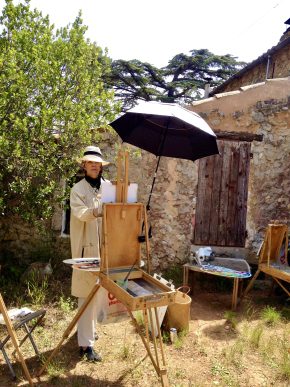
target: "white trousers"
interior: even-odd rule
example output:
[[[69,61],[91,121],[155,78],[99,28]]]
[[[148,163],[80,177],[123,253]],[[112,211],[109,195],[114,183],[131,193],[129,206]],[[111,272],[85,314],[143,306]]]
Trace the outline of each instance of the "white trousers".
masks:
[[[97,320],[96,319],[96,295],[95,295],[78,321],[77,335],[78,339],[78,346],[83,347],[93,346],[95,341],[95,329]],[[86,298],[78,298],[78,308],[80,308],[84,302]]]

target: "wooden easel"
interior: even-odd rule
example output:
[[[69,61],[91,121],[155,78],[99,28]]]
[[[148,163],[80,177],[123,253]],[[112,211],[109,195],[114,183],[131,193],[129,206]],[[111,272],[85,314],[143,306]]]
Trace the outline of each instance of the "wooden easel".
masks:
[[[138,241],[138,234],[141,230],[142,217],[144,223],[146,250],[148,270],[150,267],[150,258],[148,232],[147,216],[145,206],[139,203],[134,205],[127,204],[128,180],[128,152],[124,152],[120,151],[118,155],[116,198],[116,205],[112,204],[110,207],[110,216],[107,217],[106,205],[104,206],[103,221],[103,231],[101,261],[101,273],[106,273],[106,275],[100,274],[100,283],[118,299],[123,302],[122,291],[115,286],[111,288],[108,278],[110,268],[114,268],[120,261],[125,264],[124,260],[128,260],[127,264],[131,264],[139,260],[140,262],[140,245]],[[143,311],[145,330],[145,337],[133,314],[128,301],[127,308],[133,323],[141,339],[149,357],[161,381],[162,386],[167,387],[169,386],[159,320],[158,315],[157,307],[149,308],[146,305],[137,309]],[[154,321],[156,325],[158,332],[157,336],[152,335],[153,347],[152,352],[149,334],[149,325],[154,328]],[[121,207],[118,203],[122,203]],[[131,238],[130,232],[133,234]]]
[[[262,244],[261,249],[259,253],[259,258],[258,269],[253,277],[249,283],[242,296],[243,297],[249,292],[253,285],[260,272],[263,272],[268,275],[272,277],[285,292],[286,292],[289,297],[290,293],[280,281],[283,280],[290,283],[290,273],[274,267],[270,264],[277,263],[280,254],[284,254],[286,261],[287,259],[288,241],[288,229],[287,225],[278,223],[276,220],[274,223],[269,224],[266,230],[265,238]]]
[[[116,191],[116,203],[126,203],[128,198],[129,176],[129,152],[125,151],[119,150],[118,154],[117,165],[117,170]],[[145,239],[146,252],[147,264],[147,271],[150,275],[151,270],[150,249],[148,234],[149,233],[147,217],[147,213],[144,209],[143,213],[144,219],[144,231],[146,236]]]
[[[0,292],[0,312],[2,313],[7,329],[12,341],[14,347],[22,366],[23,370],[28,381],[30,386],[34,385],[28,369],[24,358],[21,351],[16,333],[12,323],[9,317],[7,309],[1,294]]]
[[[126,203],[127,201],[128,192],[129,178],[128,179],[129,173],[129,155],[128,151],[126,151],[122,152],[121,149],[118,153],[117,166],[117,171],[116,192],[116,202],[118,203],[123,202],[121,203]]]
[[[161,380],[162,386],[169,386],[167,376],[166,366],[157,308],[158,306],[167,305],[166,300],[162,299],[156,302],[159,296],[152,293],[151,296],[152,300],[147,301],[146,297],[132,297],[126,292],[126,287],[118,286],[118,279],[122,281],[128,274],[128,272],[132,267],[136,269],[129,275],[129,281],[139,279],[146,282],[146,286],[159,286],[158,281],[153,282],[152,277],[140,269],[140,244],[138,240],[138,235],[141,229],[142,221],[146,211],[144,205],[140,203],[132,204],[122,203],[106,204],[103,209],[103,244],[100,277],[101,286],[105,288],[126,306],[130,316],[137,331],[140,336],[149,357],[157,373]],[[143,314],[145,330],[145,336],[131,311],[142,310]],[[152,335],[152,349],[149,335],[149,326],[151,327],[157,326],[157,336]]]
[[[160,328],[159,320],[157,311],[157,307],[149,308],[145,306],[139,309],[143,311],[145,330],[145,337],[138,323],[128,305],[126,305],[130,316],[137,331],[140,336],[149,357],[161,381],[162,387],[168,387],[169,385],[167,374],[166,365]],[[126,204],[127,200],[128,186],[128,152],[122,152],[120,151],[118,155],[116,191],[117,204],[123,203],[123,209],[121,212],[121,217],[126,217],[126,207],[131,206]],[[41,369],[38,374],[40,376],[47,367],[49,363],[58,352],[65,339],[67,339],[79,319],[101,286],[106,287],[106,281],[102,281],[102,277],[100,272],[100,284],[96,284],[93,288],[83,304],[65,331],[60,342],[48,358]],[[108,249],[108,244],[107,242],[110,231],[104,218],[106,215],[106,205],[104,205],[103,222],[103,233],[101,253],[101,272],[109,274]],[[140,221],[143,217],[145,233],[146,251],[148,267],[150,267],[150,260],[147,219],[145,206],[143,204],[143,214],[140,214]],[[158,333],[156,337],[153,333],[153,353],[151,348],[149,334],[149,325],[154,328],[154,318],[157,327]],[[118,300],[120,295],[111,291]],[[107,275],[103,275],[103,278],[107,279]],[[124,169],[122,167],[124,162]],[[134,224],[131,226],[134,228]]]

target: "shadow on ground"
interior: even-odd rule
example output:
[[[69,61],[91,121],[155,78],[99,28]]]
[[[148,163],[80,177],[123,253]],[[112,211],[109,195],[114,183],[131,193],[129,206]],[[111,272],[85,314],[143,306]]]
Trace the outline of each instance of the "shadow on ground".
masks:
[[[25,361],[35,386],[40,386],[44,387],[53,386],[70,386],[74,387],[83,386],[105,387],[116,386],[123,386],[122,381],[132,370],[128,370],[115,381],[113,382],[103,379],[99,379],[96,377],[98,369],[104,363],[90,363],[92,372],[88,372],[88,375],[76,375],[71,373],[80,362],[83,362],[86,367],[88,363],[84,360],[80,360],[76,337],[75,333],[62,345],[61,349],[51,361],[40,377],[37,376],[43,364],[40,359],[36,356],[30,358],[26,358]],[[24,386],[28,385],[21,364],[14,359],[10,357],[17,379],[13,381],[12,376],[6,363],[0,365],[0,387],[15,386]],[[49,356],[53,350],[49,350],[41,354],[43,363]]]

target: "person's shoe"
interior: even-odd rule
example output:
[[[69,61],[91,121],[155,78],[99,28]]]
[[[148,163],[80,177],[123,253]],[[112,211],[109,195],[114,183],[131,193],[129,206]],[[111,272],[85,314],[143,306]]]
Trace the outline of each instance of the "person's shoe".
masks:
[[[97,362],[101,362],[102,360],[101,356],[97,353],[96,353],[92,347],[88,347],[84,350],[81,346],[80,349],[80,356],[83,357],[85,356],[88,361]]]
[[[94,336],[95,340],[98,340],[99,338],[98,334],[96,332]]]

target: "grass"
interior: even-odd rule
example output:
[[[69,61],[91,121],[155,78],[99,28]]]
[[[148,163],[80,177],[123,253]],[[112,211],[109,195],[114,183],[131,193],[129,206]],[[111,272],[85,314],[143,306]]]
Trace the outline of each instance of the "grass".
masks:
[[[185,371],[181,369],[176,369],[175,372],[175,377],[178,379],[183,379],[186,375],[185,376]]]
[[[224,377],[224,376],[229,374],[229,372],[227,368],[223,365],[218,362],[214,362],[214,363],[211,368],[211,372],[213,376],[220,376]]]
[[[185,340],[188,333],[187,329],[182,331],[178,332],[177,336],[172,344],[173,344],[174,348],[178,350],[182,349],[184,346]],[[170,333],[169,335],[169,343],[170,341]]]
[[[223,354],[225,358],[226,362],[227,365],[231,365],[235,367],[235,368],[239,370],[243,369],[243,365],[241,361],[241,359],[246,349],[244,340],[240,339],[236,340],[234,344],[224,349]]]
[[[248,321],[252,320],[256,314],[257,313],[256,308],[254,304],[252,302],[248,301],[246,305],[245,311],[245,315]]]
[[[282,383],[290,384],[290,329],[287,321],[283,325],[280,314],[275,308],[267,306],[260,311],[259,315],[260,319],[252,322],[244,321],[239,328],[239,333],[237,339],[234,343],[223,350],[224,360],[218,363],[220,367],[215,366],[213,370],[216,375],[219,371],[220,375],[225,366],[233,367],[236,375],[245,371],[249,365],[249,357],[252,358],[255,356],[255,366],[269,371],[276,380],[274,384],[279,385],[278,380]],[[273,324],[277,329],[273,330]],[[222,375],[224,380],[226,375]]]
[[[48,280],[44,279],[39,282],[37,278],[32,275],[28,281],[26,282],[27,286],[27,292],[32,304],[37,306],[40,305],[44,304],[46,298],[48,293]]]
[[[162,337],[163,343],[168,344],[170,343],[170,336],[169,332],[165,331],[162,332]]]
[[[227,311],[224,313],[224,317],[226,320],[226,322],[230,324],[231,328],[235,330],[237,326],[238,322],[237,317],[237,313],[233,311]]]
[[[279,372],[281,376],[284,380],[286,380],[290,381],[290,357],[289,350],[285,350],[287,351],[283,351],[282,357],[282,361],[279,368]]]
[[[121,349],[121,358],[124,360],[129,358],[130,354],[130,346],[126,343],[125,345],[125,342]]]
[[[169,333],[164,331],[162,335],[170,385],[178,387],[216,385],[234,387],[246,385],[273,385],[282,386],[290,385],[290,322],[283,316],[278,307],[267,306],[265,301],[262,309],[260,299],[247,304],[236,312],[221,309],[213,311],[211,305],[204,302],[202,310],[199,298],[199,306],[193,305],[194,319],[190,321],[190,330],[179,332],[176,341],[171,345]],[[95,346],[96,350],[101,352],[104,360],[101,364],[88,364],[84,361],[79,362],[76,338],[73,334],[64,343],[60,352],[49,365],[46,373],[41,376],[41,384],[48,386],[58,385],[67,386],[85,385],[89,386],[121,385],[125,387],[141,385],[145,387],[161,385],[151,362],[138,335],[131,324],[120,323],[97,328],[100,337]],[[63,281],[59,284],[54,281],[43,283],[31,283],[29,293],[24,284],[21,292],[16,288],[9,287],[9,296],[14,305],[22,292],[23,302],[32,309],[40,305],[48,310],[42,325],[35,330],[34,336],[41,353],[48,357],[51,350],[56,347],[74,315],[76,306],[76,300],[69,295],[70,282],[65,289]],[[40,366],[32,349],[28,346],[23,349],[30,370],[34,376]],[[0,385],[10,385],[9,374],[3,364],[0,376]],[[142,311],[136,311],[134,315],[138,323],[144,327]],[[224,329],[223,318],[235,331],[234,335]],[[210,329],[213,325],[213,320],[220,326],[220,330],[214,332]],[[149,344],[154,354],[154,343],[150,340]],[[20,366],[19,368],[19,379],[24,377]],[[44,304],[38,304],[42,300]]]
[[[174,340],[173,345],[175,349],[179,350],[183,347],[184,343],[184,341],[181,337],[177,336],[178,337]]]
[[[125,329],[124,339],[123,342],[123,346],[122,344],[120,355],[121,355],[121,359],[125,360],[129,358],[131,354],[131,350],[130,346],[128,342],[127,333],[127,329]]]
[[[290,321],[290,308],[289,306],[287,307],[283,307],[281,311],[281,316],[286,320]]]
[[[144,328],[145,327],[144,322],[143,314],[142,311],[138,311],[134,313],[134,318],[135,316],[136,321],[140,327]]]
[[[64,312],[67,312],[65,313],[75,310],[77,306],[76,301],[74,300],[70,297],[66,297],[63,295],[61,295],[58,304],[59,308]]]
[[[49,363],[47,367],[47,372],[50,378],[53,379],[57,378],[61,376],[65,373],[65,369],[61,362],[54,360]]]
[[[263,325],[262,327],[261,323],[250,330],[248,340],[250,345],[254,348],[259,348],[261,339],[263,334]]]
[[[270,326],[276,326],[281,320],[281,313],[276,310],[276,308],[268,306],[261,311],[261,318],[264,322],[265,323]]]

